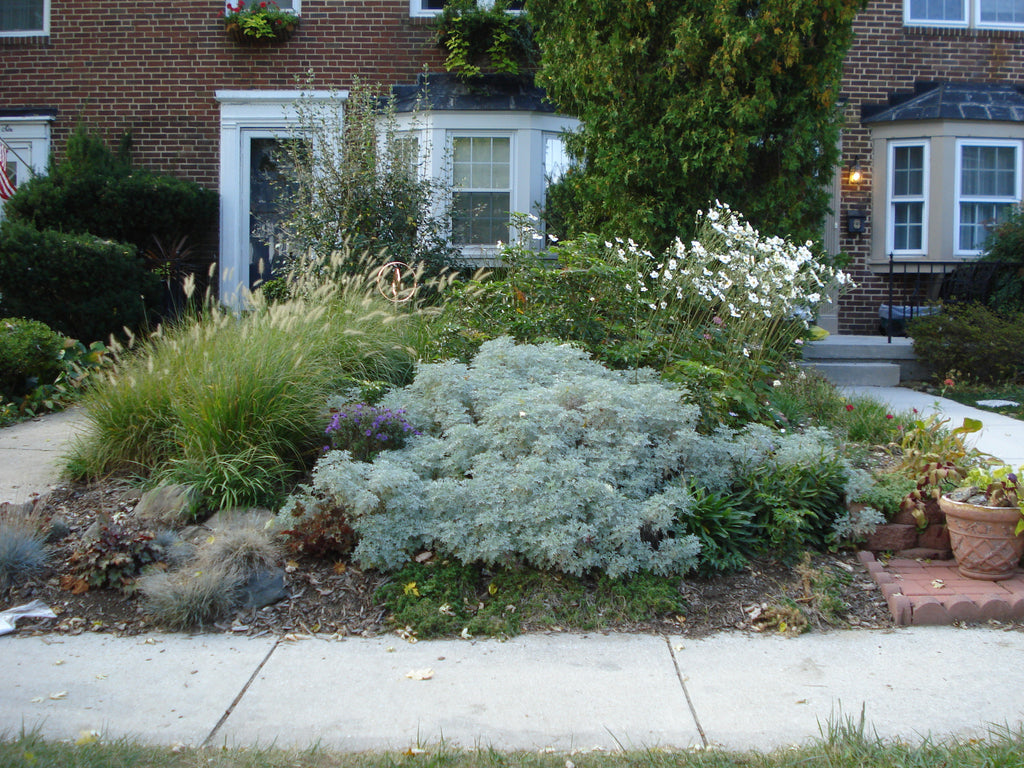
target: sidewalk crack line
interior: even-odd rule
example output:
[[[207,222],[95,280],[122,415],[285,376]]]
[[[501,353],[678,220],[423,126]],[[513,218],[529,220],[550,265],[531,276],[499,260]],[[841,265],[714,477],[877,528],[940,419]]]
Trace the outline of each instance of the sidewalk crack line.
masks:
[[[277,648],[281,641],[280,636],[272,646],[253,672],[240,691],[223,714],[201,745],[204,748],[210,745],[215,736],[245,695],[249,688]]]
[[[688,707],[701,739],[703,748],[709,748],[709,742],[696,711],[690,695],[685,684],[685,680],[681,673],[676,655],[672,647],[668,636],[662,635],[665,641],[675,669],[676,675],[685,697]]]

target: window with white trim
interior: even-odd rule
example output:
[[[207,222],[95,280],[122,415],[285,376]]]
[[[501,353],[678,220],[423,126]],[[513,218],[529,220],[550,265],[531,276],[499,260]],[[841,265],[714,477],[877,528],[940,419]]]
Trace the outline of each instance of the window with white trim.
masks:
[[[454,135],[451,139],[452,151],[452,243],[456,245],[492,245],[509,240],[512,188],[511,137],[491,135]]]
[[[928,143],[920,141],[909,142],[896,141],[889,143],[889,174],[888,185],[889,197],[888,251],[897,254],[923,254],[927,248],[927,212]]]
[[[51,0],[1,0],[0,5],[0,36],[37,36],[49,34]]]
[[[1021,198],[1021,141],[975,140],[961,139],[956,142],[956,253],[962,255],[980,253],[990,229],[1000,221]]]
[[[439,15],[443,11],[448,0],[410,0],[410,15],[414,17],[426,17]],[[514,13],[521,12],[524,7],[524,0],[508,0],[507,5],[509,11]],[[477,0],[479,6],[490,7],[494,4],[494,0]]]
[[[904,0],[904,22],[908,25],[987,28],[1024,29],[1024,0]]]

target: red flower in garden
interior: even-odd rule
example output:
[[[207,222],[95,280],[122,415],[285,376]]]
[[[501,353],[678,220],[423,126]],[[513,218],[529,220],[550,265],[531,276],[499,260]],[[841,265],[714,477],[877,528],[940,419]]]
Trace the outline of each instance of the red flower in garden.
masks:
[[[886,414],[885,418],[890,420],[893,419],[894,419],[894,415],[892,414]]]
[[[848,412],[854,410],[854,405],[852,404],[847,404],[846,403],[845,408]]]
[[[955,386],[955,381],[951,378],[946,378],[943,383],[945,387],[951,387]]]

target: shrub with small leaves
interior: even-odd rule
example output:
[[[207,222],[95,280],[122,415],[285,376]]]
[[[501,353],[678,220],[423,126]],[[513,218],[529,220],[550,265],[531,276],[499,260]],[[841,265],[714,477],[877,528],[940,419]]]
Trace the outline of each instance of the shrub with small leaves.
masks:
[[[313,483],[291,498],[276,520],[281,529],[296,529],[308,515],[328,514],[351,526],[359,538],[353,557],[364,565],[392,570],[402,567],[415,552],[426,550],[467,563],[497,565],[524,562],[536,568],[579,574],[601,571],[614,579],[641,571],[682,575],[697,565],[700,540],[691,531],[718,514],[707,509],[692,519],[691,481],[710,493],[730,494],[728,506],[738,510],[757,500],[753,530],[759,548],[822,540],[840,504],[844,468],[824,430],[790,437],[753,425],[740,434],[722,430],[706,437],[695,432],[697,407],[683,402],[683,390],[659,380],[651,370],[612,371],[589,359],[585,352],[565,345],[516,345],[509,338],[486,341],[470,365],[449,362],[421,366],[413,383],[384,397],[382,407],[404,409],[409,422],[421,431],[401,449],[380,452],[372,462],[354,461],[347,451],[328,451],[314,470]],[[741,527],[741,514],[721,511],[721,529],[706,535],[722,549],[711,558],[737,563],[729,537]],[[751,497],[732,498],[740,478],[758,479],[745,483]],[[785,515],[791,501],[802,511],[792,521]],[[826,490],[818,497],[812,491],[819,480]],[[756,497],[760,489],[772,493],[770,501]]]

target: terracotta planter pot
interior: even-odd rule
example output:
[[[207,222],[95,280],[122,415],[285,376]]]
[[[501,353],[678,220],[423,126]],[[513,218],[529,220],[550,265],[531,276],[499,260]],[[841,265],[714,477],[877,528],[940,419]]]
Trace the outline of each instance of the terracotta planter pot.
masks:
[[[945,514],[953,551],[960,573],[969,578],[994,581],[1010,578],[1016,573],[1018,564],[1024,552],[1024,535],[1015,535],[1015,529],[1022,516],[1017,507],[990,507],[954,501],[942,496],[939,505]]]

